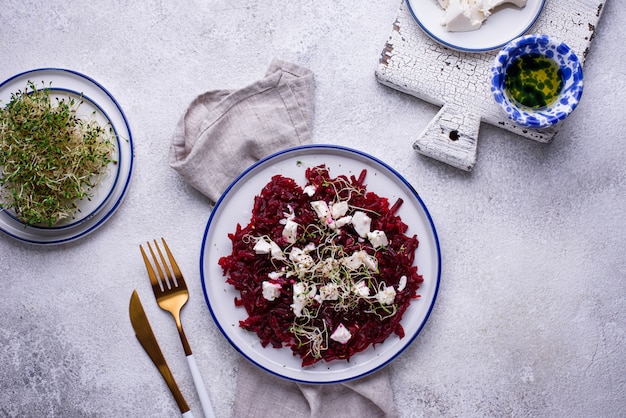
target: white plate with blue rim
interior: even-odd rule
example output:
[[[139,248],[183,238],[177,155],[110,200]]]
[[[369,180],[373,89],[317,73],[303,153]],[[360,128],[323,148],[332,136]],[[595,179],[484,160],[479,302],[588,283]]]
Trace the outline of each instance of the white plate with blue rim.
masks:
[[[314,384],[326,384],[343,382],[362,377],[382,368],[398,357],[415,339],[426,323],[433,308],[438,291],[441,271],[441,255],[435,226],[425,205],[418,193],[398,172],[383,162],[365,153],[353,149],[330,145],[307,145],[282,151],[261,160],[242,173],[228,188],[219,199],[212,211],[206,227],[201,248],[200,271],[205,300],[218,328],[235,349],[256,366],[273,375],[292,381]],[[234,300],[241,295],[227,282],[219,263],[220,258],[232,254],[232,245],[228,235],[234,232],[238,224],[245,226],[250,222],[254,199],[275,174],[293,179],[304,188],[306,182],[305,169],[325,164],[332,177],[354,175],[358,177],[363,169],[367,170],[365,181],[368,190],[388,199],[393,203],[400,197],[404,202],[397,213],[408,226],[407,235],[417,234],[419,245],[415,255],[415,262],[424,280],[419,289],[420,298],[413,300],[404,314],[400,323],[406,332],[402,339],[393,334],[382,343],[351,356],[349,360],[320,361],[303,369],[300,357],[294,356],[290,348],[263,347],[256,333],[244,330],[238,323],[248,317],[245,308],[235,306]]]
[[[133,139],[127,119],[120,105],[110,92],[92,78],[72,70],[57,68],[40,68],[18,74],[0,83],[0,106],[5,107],[11,100],[12,94],[25,91],[30,81],[39,88],[43,86],[49,90],[51,100],[72,98],[77,102],[81,102],[77,115],[81,117],[93,118],[102,126],[111,126],[116,147],[113,157],[114,163],[110,163],[105,174],[91,191],[94,195],[89,199],[83,199],[77,202],[79,210],[74,218],[60,222],[52,226],[26,225],[16,217],[15,213],[7,209],[0,210],[0,230],[13,238],[27,243],[53,245],[73,241],[94,231],[104,224],[118,209],[128,189],[133,169]]]
[[[505,4],[495,9],[493,13],[485,20],[480,28],[476,30],[463,32],[451,32],[441,25],[445,12],[436,0],[407,0],[407,4],[413,17],[424,32],[434,40],[447,47],[464,52],[484,52],[497,49],[527,32],[538,18],[543,8],[545,0],[527,0],[525,7],[519,8],[511,4]]]

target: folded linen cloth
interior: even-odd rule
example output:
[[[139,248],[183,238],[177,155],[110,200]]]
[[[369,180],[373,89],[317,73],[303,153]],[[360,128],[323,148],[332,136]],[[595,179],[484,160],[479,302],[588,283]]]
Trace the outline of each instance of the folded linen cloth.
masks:
[[[230,183],[249,166],[271,153],[294,146],[312,142],[312,124],[314,113],[314,77],[310,70],[288,62],[274,60],[263,78],[239,90],[222,90],[210,91],[199,96],[193,101],[176,126],[170,149],[169,163],[188,183],[215,202]],[[384,369],[365,377],[344,383],[328,385],[312,385],[296,383],[270,375],[241,357],[238,366],[237,393],[235,398],[234,417],[240,418],[251,417],[396,417],[396,412],[388,371]]]
[[[313,73],[309,70],[293,64],[278,60],[273,60],[264,78],[239,90],[220,90],[210,91],[199,96],[192,102],[176,126],[170,149],[169,163],[187,182],[215,202],[230,183],[245,169],[262,158],[274,152],[293,146],[312,142],[312,125],[314,110],[314,86]]]

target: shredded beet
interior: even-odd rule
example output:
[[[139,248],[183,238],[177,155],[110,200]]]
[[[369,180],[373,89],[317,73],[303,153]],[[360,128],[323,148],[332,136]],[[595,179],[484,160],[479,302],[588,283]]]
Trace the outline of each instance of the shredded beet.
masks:
[[[403,202],[400,198],[390,207],[388,199],[366,190],[364,169],[358,177],[339,176],[333,179],[325,165],[306,169],[307,184],[303,188],[292,179],[277,174],[255,198],[250,224],[242,228],[240,224],[229,237],[232,242],[232,253],[218,260],[228,281],[241,294],[234,303],[246,309],[248,316],[239,326],[257,334],[263,346],[282,347],[287,346],[302,359],[302,367],[324,360],[349,359],[352,355],[384,341],[393,334],[403,338],[404,332],[400,322],[412,299],[420,297],[417,292],[423,279],[414,263],[415,252],[419,244],[417,237],[404,235],[408,226],[395,214]],[[383,231],[386,240],[383,245],[374,238],[359,236],[355,219],[365,214],[369,220],[371,233]],[[342,202],[347,202],[347,212],[321,215],[311,202],[323,202],[334,210]],[[347,331],[342,337],[334,333],[342,324]],[[356,268],[349,261],[363,260]],[[264,294],[264,286],[271,290]]]

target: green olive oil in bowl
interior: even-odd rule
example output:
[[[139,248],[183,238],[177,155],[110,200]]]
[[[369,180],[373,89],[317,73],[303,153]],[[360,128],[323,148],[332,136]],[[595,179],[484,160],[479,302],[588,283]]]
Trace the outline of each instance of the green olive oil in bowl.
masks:
[[[510,63],[506,71],[505,80],[505,88],[507,93],[511,99],[524,106],[537,109],[546,107],[553,103],[558,97],[563,86],[563,82],[559,67],[555,61],[547,57],[540,54],[529,54],[519,56]]]
[[[497,55],[491,69],[491,91],[496,102],[510,119],[518,126],[536,129],[544,129],[560,123],[577,107],[583,91],[583,77],[582,66],[575,53],[565,43],[556,41],[545,35],[526,35],[509,42]]]

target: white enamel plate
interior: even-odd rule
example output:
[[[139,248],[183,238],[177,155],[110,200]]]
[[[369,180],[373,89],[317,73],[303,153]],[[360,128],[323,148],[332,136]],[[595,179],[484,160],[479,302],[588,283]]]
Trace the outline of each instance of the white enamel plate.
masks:
[[[133,165],[133,144],[129,125],[121,108],[113,96],[93,79],[71,70],[52,68],[44,68],[21,73],[0,84],[0,106],[5,107],[11,100],[11,95],[25,90],[30,81],[38,88],[49,88],[51,100],[73,98],[77,103],[83,101],[78,110],[78,116],[85,119],[94,118],[103,127],[111,126],[116,137],[116,149],[114,158],[118,163],[110,163],[107,172],[92,191],[94,196],[89,200],[85,199],[78,202],[79,210],[75,218],[60,223],[52,227],[26,226],[7,210],[0,211],[0,230],[21,241],[38,244],[57,244],[71,241],[86,235],[101,226],[117,209],[126,193],[131,177]]]
[[[393,360],[410,345],[425,325],[435,302],[439,285],[441,266],[440,248],[434,224],[426,207],[419,195],[401,175],[384,163],[364,153],[343,147],[324,145],[311,145],[289,149],[265,158],[249,168],[232,183],[216,204],[208,221],[202,245],[200,263],[201,277],[206,301],[216,323],[223,334],[234,347],[250,361],[267,372],[286,379],[308,383],[336,383],[361,377],[381,368]],[[235,232],[237,224],[244,226],[249,223],[254,199],[273,176],[279,174],[293,179],[304,188],[306,182],[305,169],[323,164],[329,168],[331,177],[355,175],[357,178],[363,169],[367,170],[365,181],[368,190],[388,199],[391,205],[400,197],[404,202],[397,213],[409,227],[407,235],[417,234],[419,242],[415,260],[424,281],[419,290],[421,297],[412,301],[401,322],[406,334],[403,339],[393,334],[383,343],[352,356],[349,361],[339,360],[328,362],[322,361],[303,369],[300,357],[295,357],[289,348],[263,348],[257,335],[239,327],[239,322],[247,317],[245,308],[235,306],[234,301],[239,292],[226,282],[221,268],[218,264],[219,259],[230,254],[233,248],[227,234]]]
[[[467,52],[483,52],[493,50],[501,47],[510,41],[522,35],[528,31],[538,18],[546,0],[527,0],[526,7],[520,8],[511,4],[505,4],[497,8],[487,19],[478,30],[463,32],[449,32],[441,24],[445,12],[439,5],[437,0],[406,0],[410,10],[418,24],[428,36],[445,46],[454,49]]]

